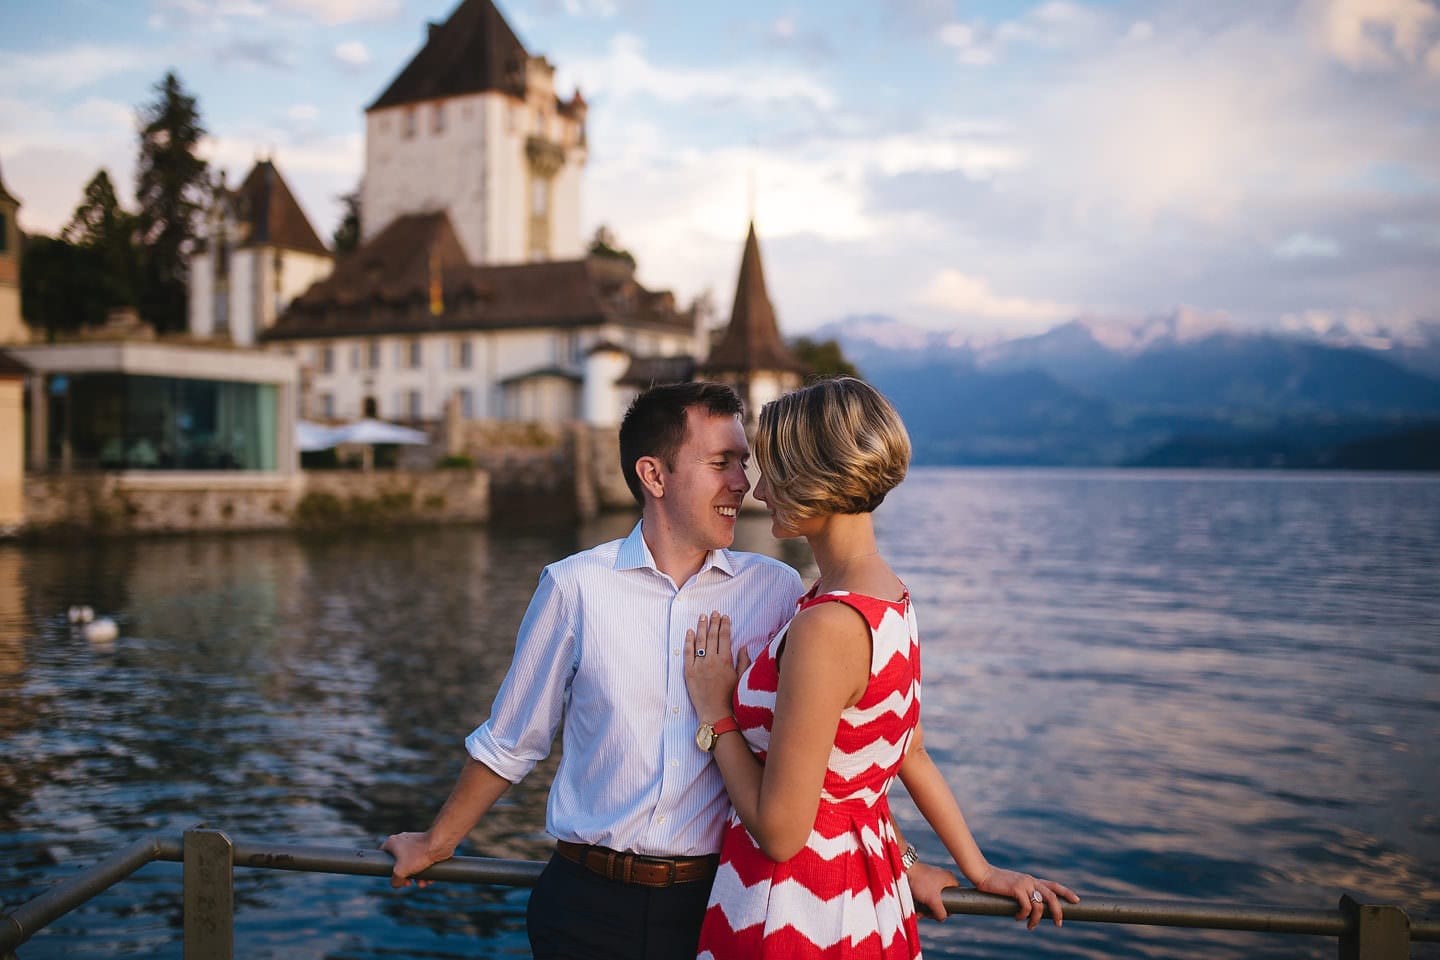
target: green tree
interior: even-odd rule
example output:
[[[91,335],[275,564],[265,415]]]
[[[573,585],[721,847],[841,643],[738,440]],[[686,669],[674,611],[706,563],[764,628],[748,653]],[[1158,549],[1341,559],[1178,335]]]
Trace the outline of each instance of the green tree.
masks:
[[[103,267],[106,307],[135,306],[139,261],[135,244],[137,217],[122,209],[107,171],[101,169],[86,186],[83,200],[62,232],[61,239],[70,244],[96,252]]]
[[[172,70],[154,87],[155,99],[139,109],[140,136],[137,187],[139,237],[145,249],[140,297],[142,317],[162,331],[179,331],[186,327],[187,257],[196,237],[197,221],[208,202],[209,182],[206,162],[194,153],[204,132],[195,98],[186,93]]]
[[[597,228],[595,235],[588,248],[589,255],[603,258],[623,260],[633,269],[636,265],[635,257],[628,250],[618,247],[618,242],[611,231],[603,225]]]
[[[99,249],[69,243],[62,239],[38,235],[27,236],[22,254],[21,279],[22,314],[30,325],[44,330],[47,341],[54,341],[59,333],[77,330],[83,326],[99,324],[104,321],[108,304],[103,252]]]
[[[361,235],[361,218],[360,195],[358,190],[339,197],[344,206],[345,212],[332,237],[334,251],[337,257],[345,256],[359,247]]]
[[[859,371],[844,355],[841,346],[837,340],[831,339],[816,341],[806,337],[800,337],[789,342],[792,352],[812,368],[812,379],[823,379],[841,376],[861,378]]]

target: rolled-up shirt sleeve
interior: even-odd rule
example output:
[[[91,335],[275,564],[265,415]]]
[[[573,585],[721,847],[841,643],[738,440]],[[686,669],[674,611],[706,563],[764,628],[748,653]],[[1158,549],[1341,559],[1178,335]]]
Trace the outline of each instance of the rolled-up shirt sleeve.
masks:
[[[469,755],[512,783],[518,782],[549,754],[564,713],[564,707],[578,661],[578,647],[572,606],[551,569],[546,567],[519,629],[514,658],[496,697],[490,717],[467,737],[465,744]]]

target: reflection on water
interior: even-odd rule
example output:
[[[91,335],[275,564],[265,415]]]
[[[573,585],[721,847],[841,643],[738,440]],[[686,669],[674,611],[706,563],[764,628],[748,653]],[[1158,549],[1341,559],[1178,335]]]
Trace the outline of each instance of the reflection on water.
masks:
[[[918,470],[878,514],[882,541],[916,597],[924,641],[926,736],[992,860],[1058,876],[1095,898],[1144,896],[1331,907],[1346,889],[1440,916],[1440,682],[1440,482],[1403,478]],[[634,518],[614,515],[579,529],[522,534],[460,529],[318,539],[271,536],[139,540],[57,548],[0,548],[0,900],[17,904],[141,834],[179,831],[202,820],[239,838],[369,848],[390,832],[428,824],[463,761],[461,738],[486,715],[540,567],[563,554],[627,533]],[[446,886],[394,894],[382,880],[239,871],[237,955],[250,957],[523,956],[523,892]],[[1333,941],[1079,925],[1028,935],[994,919],[960,918],[923,927],[928,956],[1334,956]],[[52,927],[23,948],[23,956],[179,956],[179,866],[155,864]],[[461,852],[544,857],[544,799],[554,757],[506,796]],[[813,575],[803,544],[775,544],[763,516],[743,517],[737,545],[777,555]],[[114,646],[96,647],[71,630],[63,614],[78,602],[120,621]],[[902,799],[896,813],[929,860],[943,853]]]

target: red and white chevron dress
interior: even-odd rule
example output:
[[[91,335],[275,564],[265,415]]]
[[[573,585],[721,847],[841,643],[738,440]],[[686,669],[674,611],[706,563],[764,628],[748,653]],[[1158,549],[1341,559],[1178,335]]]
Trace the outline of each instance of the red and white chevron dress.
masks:
[[[871,678],[862,699],[843,712],[825,774],[817,816],[804,849],[784,864],[771,860],[760,850],[733,810],[726,826],[720,864],[701,933],[699,957],[720,960],[735,958],[918,958],[920,951],[914,905],[889,815],[888,794],[919,718],[920,669],[917,627],[908,592],[897,602],[839,591],[801,600],[799,609],[826,602],[843,602],[858,611],[870,626],[872,639]],[[735,695],[735,715],[752,750],[763,764],[769,744],[779,671],[776,654],[789,626],[769,643],[741,679]]]

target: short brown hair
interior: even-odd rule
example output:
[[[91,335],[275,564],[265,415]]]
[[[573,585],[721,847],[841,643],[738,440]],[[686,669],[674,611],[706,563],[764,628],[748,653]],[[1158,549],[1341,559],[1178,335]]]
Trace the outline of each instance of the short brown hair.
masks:
[[[755,455],[770,492],[769,503],[781,519],[793,521],[831,514],[869,513],[882,503],[887,493],[905,478],[912,450],[906,429],[891,403],[873,387],[855,378],[845,377],[819,381],[779,397],[762,408],[757,427]]]
[[[655,386],[638,395],[630,405],[622,421],[619,434],[620,460],[626,483],[638,504],[644,505],[643,492],[636,470],[637,460],[649,456],[659,458],[669,470],[673,470],[675,457],[685,440],[687,427],[687,409],[699,406],[712,416],[739,416],[744,407],[733,387],[717,382],[696,381]]]

